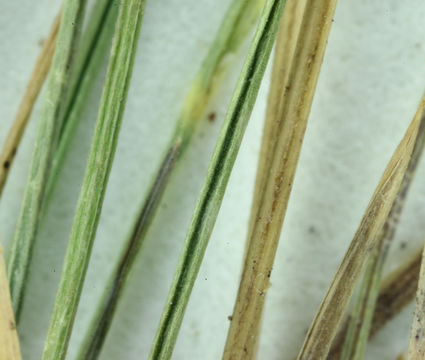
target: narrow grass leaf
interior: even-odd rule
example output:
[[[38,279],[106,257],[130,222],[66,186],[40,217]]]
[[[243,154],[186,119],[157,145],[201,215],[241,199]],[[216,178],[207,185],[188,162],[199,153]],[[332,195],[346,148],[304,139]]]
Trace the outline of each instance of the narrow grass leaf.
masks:
[[[108,178],[112,164],[132,73],[133,66],[144,10],[145,0],[122,0],[120,7],[105,84],[100,105],[99,112],[90,153],[78,202],[55,302],[42,358],[44,360],[59,360],[65,358],[75,316],[77,310],[82,288],[99,219]]]
[[[312,323],[300,353],[297,359],[325,359],[328,354],[332,341],[341,322],[343,316],[368,256],[376,243],[376,239],[381,231],[396,198],[406,171],[422,121],[420,116],[415,116],[406,133],[387,166],[365,212],[358,229],[339,267]]]
[[[38,58],[32,74],[25,91],[12,125],[6,138],[6,141],[0,155],[0,196],[1,196],[16,153],[32,112],[33,107],[37,99],[46,78],[51,65],[61,18],[61,13],[59,13],[45,42]]]
[[[67,99],[66,108],[62,129],[59,135],[59,141],[57,150],[54,155],[45,196],[43,213],[47,210],[59,175],[65,162],[68,151],[76,130],[82,118],[82,112],[86,105],[95,81],[94,81],[100,70],[103,61],[110,48],[113,34],[118,13],[118,4],[113,0],[98,0],[90,15],[87,28],[82,37],[81,44],[81,48],[78,53],[75,66],[71,78],[70,93]]]
[[[49,76],[39,125],[29,169],[29,174],[22,202],[21,210],[12,243],[8,255],[7,268],[11,290],[12,302],[17,321],[19,321],[21,306],[23,298],[29,263],[31,256],[34,240],[38,227],[40,214],[52,157],[56,147],[59,130],[61,126],[64,98],[66,97],[67,83],[74,45],[77,40],[83,17],[86,0],[65,0],[63,8],[63,14],[57,38],[57,42]]]
[[[258,93],[259,88],[271,50],[285,3],[285,0],[267,0],[264,7],[257,30],[239,79],[221,130],[219,137],[207,174],[188,232],[159,326],[151,350],[150,359],[170,359],[193,285],[197,276],[224,194],[230,174]]]
[[[405,173],[398,193],[374,248],[367,262],[363,277],[355,304],[353,313],[352,313],[342,356],[342,360],[355,359],[359,360],[363,359],[368,339],[376,302],[378,297],[382,274],[383,266],[385,262],[389,248],[393,240],[394,236],[410,185],[413,178],[425,144],[425,124],[422,124],[417,135],[411,157]],[[425,105],[425,97],[418,110],[417,115],[423,117]]]
[[[99,355],[115,313],[116,308],[130,271],[138,254],[176,164],[188,146],[196,125],[204,113],[206,106],[218,87],[224,71],[223,59],[238,49],[258,18],[265,0],[248,1],[244,0],[234,0],[225,16],[214,41],[199,71],[192,84],[164,156],[149,188],[137,217],[136,221],[116,263],[103,293],[79,352],[78,359],[85,360],[96,359]]]
[[[233,312],[224,352],[223,359],[238,359],[253,358],[258,330],[262,315],[266,292],[269,286],[269,281],[283,221],[290,194],[310,110],[314,95],[317,82],[336,5],[336,0],[307,0],[305,10],[285,91],[281,95],[279,123],[274,129],[279,135],[275,137],[274,145],[269,154],[273,157],[267,161],[270,169],[263,187],[254,224],[252,231],[240,285]]]

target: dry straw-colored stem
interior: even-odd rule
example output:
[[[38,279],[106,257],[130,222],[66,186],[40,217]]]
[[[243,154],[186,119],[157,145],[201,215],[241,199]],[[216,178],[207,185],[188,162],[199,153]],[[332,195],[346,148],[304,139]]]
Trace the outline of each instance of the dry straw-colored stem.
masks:
[[[425,358],[425,263],[424,259],[425,253],[425,249],[422,256],[418,286],[416,294],[416,304],[412,326],[408,352],[408,360],[416,360]]]
[[[425,290],[424,292],[425,284],[425,263],[422,257],[422,262],[420,270],[420,274],[418,286],[416,294],[416,304],[412,326],[408,352],[408,360],[421,360],[425,358],[425,341],[424,337],[425,319]]]
[[[20,142],[29,119],[34,105],[49,71],[53,56],[61,17],[61,13],[59,13],[53,25],[49,35],[45,42],[37,61],[14,120],[7,136],[6,141],[0,155],[0,197],[4,188],[11,167]]]
[[[422,248],[397,269],[383,280],[379,293],[371,326],[369,333],[369,339],[372,339],[385,325],[405,308],[414,298],[418,285],[419,275],[422,257]],[[347,317],[343,323],[337,335],[334,340],[330,351],[327,360],[340,359],[344,343],[348,328],[350,317]]]
[[[21,356],[18,338],[10,296],[8,281],[6,274],[6,270],[3,255],[3,249],[0,244],[0,360],[20,360]]]
[[[382,329],[385,324],[392,319],[411,302],[414,298],[418,284],[422,255],[422,249],[417,252],[405,263],[391,274],[383,281],[376,306],[371,328],[370,333],[370,338],[377,334],[380,329]]]
[[[289,79],[282,97],[280,116],[274,128],[278,135],[275,140],[271,151],[270,170],[260,198],[254,226],[252,230],[246,261],[223,356],[224,359],[244,359],[252,357],[256,347],[256,342],[255,338],[258,332],[258,325],[261,320],[265,296],[267,289],[283,221],[292,185],[310,110],[336,5],[336,0],[307,0],[306,6],[290,72]]]
[[[277,130],[281,116],[281,111],[283,99],[282,95],[286,89],[290,70],[301,26],[306,0],[287,0],[277,36],[268,100],[259,159],[249,224],[249,230],[248,241],[254,226],[258,209],[260,205],[260,200],[263,193],[266,180],[270,169],[274,145],[278,134]]]
[[[404,206],[405,201],[425,144],[425,127],[421,126],[415,142],[413,151],[405,173],[398,193],[383,227],[379,235],[374,248],[368,259],[355,304],[345,342],[342,360],[349,359],[363,359],[368,339],[374,311],[379,291],[383,268],[390,246],[393,240],[400,216]],[[423,116],[425,102],[425,98],[418,111],[417,116]]]
[[[310,328],[300,353],[298,359],[325,359],[328,354],[331,343],[342,320],[343,316],[369,254],[373,248],[397,196],[414,148],[418,134],[422,125],[422,111],[418,111],[401,142],[395,152],[386,168],[367,208],[357,231],[337,271],[324,299],[321,304]]]
[[[260,203],[260,199],[270,170],[273,146],[277,137],[277,129],[281,115],[280,111],[282,104],[283,97],[281,96],[285,91],[298,37],[300,31],[303,14],[305,8],[306,0],[287,0],[281,22],[279,28],[276,42],[268,101],[258,166],[249,223],[249,229],[246,243],[245,256],[249,247],[249,243]],[[252,353],[252,359],[256,357],[258,345],[259,335],[261,329],[262,319],[257,324],[254,349]]]

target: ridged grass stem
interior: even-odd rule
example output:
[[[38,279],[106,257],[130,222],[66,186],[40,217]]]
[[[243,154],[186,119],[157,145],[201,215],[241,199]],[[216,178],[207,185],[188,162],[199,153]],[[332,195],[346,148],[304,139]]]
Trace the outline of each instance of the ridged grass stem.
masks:
[[[44,360],[59,360],[65,358],[84,281],[101,211],[107,183],[114,156],[123,115],[135,57],[144,10],[145,0],[122,0],[120,4],[119,13],[105,82],[91,148],[71,231],[70,239],[66,253],[58,289],[42,358]]]
[[[91,322],[78,355],[78,359],[87,360],[98,358],[115,313],[121,295],[131,269],[139,252],[171,176],[177,163],[189,144],[197,124],[204,113],[210,99],[219,85],[224,69],[223,60],[231,53],[237,51],[258,18],[265,0],[248,1],[244,0],[234,0],[229,8],[207,55],[190,89],[167,149],[158,169],[154,175],[153,180],[143,201],[132,229],[114,267]]]
[[[69,74],[75,43],[78,39],[85,10],[86,0],[65,0],[63,10],[61,23],[57,37],[57,42],[48,79],[42,110],[29,169],[29,173],[17,225],[8,255],[7,268],[14,312],[18,322],[26,283],[28,268],[38,227],[48,177],[54,152],[57,146],[59,130],[62,124],[64,108],[64,101],[66,97]]]
[[[252,229],[241,280],[232,316],[223,356],[223,360],[252,358],[255,351],[263,310],[266,293],[270,285],[270,278],[282,226],[296,170],[300,152],[328,38],[336,5],[336,0],[307,0],[299,34],[290,68],[285,91],[274,96],[281,96],[279,108],[278,123],[275,127],[274,143],[268,153],[272,157],[264,162],[269,164],[269,170],[259,195],[258,210],[255,217],[255,223]]]
[[[21,355],[18,336],[11,301],[8,280],[6,274],[6,269],[3,254],[3,249],[0,244],[0,359],[5,360],[21,360]]]
[[[351,243],[336,273],[311,325],[298,359],[325,359],[330,349],[331,344],[343,317],[369,255],[376,244],[377,240],[401,187],[422,123],[422,116],[415,116],[387,166],[372,197]]]
[[[12,125],[9,131],[4,145],[0,154],[0,198],[7,180],[8,175],[13,163],[14,158],[31,115],[35,103],[47,76],[51,65],[61,18],[61,12],[55,20],[48,37],[45,42],[38,58],[30,79],[27,86]]]
[[[306,0],[287,0],[282,19],[279,28],[275,47],[270,86],[267,105],[265,122],[263,130],[259,160],[250,215],[248,233],[245,250],[245,260],[256,218],[259,209],[261,196],[263,194],[265,185],[270,172],[271,161],[273,156],[273,146],[278,135],[278,128],[283,94],[287,85],[289,74],[302,21]],[[257,323],[257,335],[254,336],[255,345],[250,357],[246,357],[247,360],[256,358],[257,350],[259,343],[259,333],[261,328],[262,320]]]
[[[170,359],[181,325],[186,307],[204,255],[210,236],[218,214],[227,184],[249,119],[254,105],[275,38],[279,22],[281,18],[285,4],[285,0],[267,0],[260,18],[259,24],[230,103],[207,173],[206,177],[187,235],[156,335],[151,350],[149,359]]]
[[[425,144],[425,121],[420,128],[414,144],[414,148],[400,187],[399,191],[388,216],[377,240],[377,242],[367,262],[362,281],[359,288],[353,311],[350,317],[350,323],[347,334],[342,355],[342,360],[359,360],[363,359],[367,343],[381,283],[382,272],[389,248],[393,240],[394,236],[410,185],[413,178]],[[425,105],[425,98],[418,109],[417,116],[424,117]]]
[[[385,325],[404,309],[407,305],[413,301],[417,290],[422,257],[422,248],[413,254],[407,261],[402,264],[382,281],[374,312],[369,334],[369,340],[373,338]],[[351,316],[347,316],[334,340],[330,351],[327,358],[328,360],[339,359],[341,358],[343,348]]]
[[[96,78],[101,68],[102,63],[106,55],[110,49],[115,24],[118,13],[118,5],[116,1],[112,0],[97,0],[95,5],[90,14],[87,28],[82,36],[80,49],[76,57],[76,62],[71,77],[71,81],[69,96],[67,97],[66,108],[63,124],[59,136],[59,141],[57,151],[55,152],[49,177],[46,192],[43,211],[45,211],[50,204],[51,196],[56,184],[58,176],[61,171],[65,161],[69,148],[71,142],[74,137],[76,129],[82,118],[82,112],[88,100]]]

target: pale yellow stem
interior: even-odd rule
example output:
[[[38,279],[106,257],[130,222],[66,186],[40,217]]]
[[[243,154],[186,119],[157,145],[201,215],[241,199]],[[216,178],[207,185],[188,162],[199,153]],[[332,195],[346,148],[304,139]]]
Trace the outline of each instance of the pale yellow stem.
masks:
[[[282,94],[286,91],[289,74],[301,26],[306,0],[287,0],[283,16],[280,25],[276,42],[268,101],[259,159],[249,224],[249,232],[248,241],[253,228],[260,203],[260,198],[264,191],[264,185],[270,171],[272,152],[278,134],[277,130],[281,116],[282,105],[283,99]]]
[[[425,291],[425,250],[422,256],[422,261],[420,270],[419,281],[417,290],[416,295],[416,304],[412,326],[407,359],[410,360],[416,360],[425,359]]]
[[[307,0],[301,28],[290,71],[286,90],[282,95],[282,107],[276,130],[278,135],[271,151],[270,172],[259,200],[259,208],[252,231],[246,262],[234,309],[223,357],[224,360],[237,359],[248,359],[252,357],[256,347],[259,323],[261,320],[266,292],[269,286],[269,280],[272,268],[283,221],[286,210],[311,106],[328,38],[336,5],[336,0]]]
[[[392,206],[398,194],[418,136],[422,132],[425,121],[423,114],[425,103],[425,98],[421,104],[405,135],[394,153],[383,174],[351,243],[342,261],[311,325],[298,358],[300,360],[318,360],[325,359],[328,354],[331,343],[341,322],[356,285],[369,254],[374,247]]]
[[[281,117],[282,97],[288,81],[289,73],[301,25],[303,13],[305,8],[306,0],[287,0],[277,36],[269,94],[261,147],[254,191],[249,224],[249,228],[245,251],[245,259],[259,206],[260,206],[260,199],[264,191],[264,187],[270,170],[273,146],[276,141],[278,124]],[[259,341],[259,336],[261,328],[262,320],[260,320],[257,325],[254,348],[251,359],[255,359],[258,351]]]
[[[59,13],[53,25],[49,35],[45,42],[37,61],[14,120],[7,136],[6,141],[0,154],[0,197],[4,188],[13,160],[29,119],[34,105],[49,71],[56,43],[56,40],[60,22],[61,14]]]
[[[0,360],[20,360],[21,358],[19,343],[11,302],[8,281],[6,274],[6,270],[3,255],[3,249],[0,244]]]
[[[422,248],[392,273],[385,278],[382,282],[369,334],[369,339],[371,339],[391,320],[398,314],[409,304],[413,301],[418,285],[419,275],[422,257]],[[347,316],[334,340],[330,351],[327,358],[328,360],[339,359],[341,357],[345,339],[347,332],[350,318]]]

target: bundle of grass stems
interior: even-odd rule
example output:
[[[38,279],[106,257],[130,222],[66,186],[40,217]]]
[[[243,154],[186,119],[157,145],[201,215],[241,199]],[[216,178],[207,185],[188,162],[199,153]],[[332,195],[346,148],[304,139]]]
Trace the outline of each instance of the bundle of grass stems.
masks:
[[[311,322],[304,334],[293,333],[297,343],[289,345],[282,330],[281,343],[264,356],[260,350],[269,324],[264,318],[274,316],[264,304],[274,289],[274,269],[283,259],[276,255],[279,241],[295,245],[286,230],[292,223],[284,218],[300,197],[291,195],[299,180],[297,169],[316,92],[320,95],[319,76],[332,62],[324,60],[330,38],[338,21],[338,0],[235,0],[210,2],[211,9],[222,7],[222,19],[199,51],[201,33],[184,39],[185,46],[194,46],[199,57],[190,64],[192,83],[184,85],[174,70],[153,79],[161,84],[152,86],[152,92],[164,96],[157,104],[165,102],[168,94],[174,94],[178,117],[169,105],[149,110],[169,116],[167,129],[146,139],[139,133],[131,146],[144,154],[152,143],[154,155],[127,160],[143,167],[143,180],[132,180],[132,173],[109,176],[121,143],[120,131],[132,109],[125,109],[133,88],[149,80],[138,77],[138,57],[150,58],[143,23],[154,18],[153,12],[166,8],[148,0],[63,0],[40,52],[14,118],[6,121],[8,128],[0,154],[0,201],[10,198],[10,181],[26,150],[31,149],[12,236],[1,234],[0,259],[0,360],[40,358],[44,360],[114,358],[199,359],[191,349],[175,349],[196,280],[206,276],[203,260],[217,220],[232,223],[231,217],[218,216],[222,205],[226,203],[226,190],[249,122],[261,97],[260,85],[267,86],[262,135],[255,133],[259,147],[254,187],[244,188],[242,204],[250,204],[248,220],[239,226],[246,241],[233,264],[217,264],[209,270],[220,280],[236,270],[238,279],[228,297],[231,301],[228,319],[217,316],[224,333],[208,323],[214,315],[208,310],[195,313],[209,332],[222,339],[220,352],[203,344],[202,358],[207,359],[364,359],[369,342],[417,296],[410,337],[405,339],[403,354],[395,353],[390,358],[425,359],[425,267],[420,246],[389,272],[384,266],[391,255],[406,200],[415,200],[408,196],[425,143],[425,98],[409,99],[417,108],[402,124],[410,122],[387,157],[373,193],[369,194],[353,232],[345,231],[345,237],[353,239],[336,258],[333,277],[324,271],[321,302],[308,298],[309,291],[285,290],[293,302],[304,303]],[[115,210],[113,216],[122,219],[134,214],[131,221],[117,220],[124,231],[111,230],[113,234],[128,234],[122,239],[114,239],[106,269],[94,266],[101,238],[100,226],[107,207],[108,186],[131,187],[139,181],[133,195],[124,200],[125,214]],[[123,317],[142,324],[153,313],[157,327],[136,353],[114,339],[113,325]],[[56,262],[50,263],[50,256],[36,255],[48,252],[44,224],[55,220],[55,211],[64,197],[76,197],[70,224],[52,237],[67,239],[63,246],[53,246]],[[82,134],[91,139],[74,192],[62,185],[74,145]],[[163,283],[156,278],[159,271],[145,274],[141,285],[131,277],[136,267],[149,260],[143,271],[156,266],[146,253],[155,246],[167,256]],[[43,277],[42,269],[55,269],[55,291],[41,299],[46,310],[39,313],[33,303],[34,281]],[[125,304],[134,286],[144,293],[161,293],[162,302],[139,303],[145,318]],[[160,47],[166,64],[180,64],[190,59],[164,40]],[[80,304],[87,276],[102,280],[89,307]],[[142,107],[150,105],[141,91],[137,116],[139,122],[150,123]],[[322,238],[316,260],[319,265],[321,253],[332,250],[332,242],[340,239]],[[28,124],[34,131],[31,146],[19,148]],[[163,21],[183,22],[183,14],[166,9]],[[25,328],[33,320],[45,324],[44,333],[31,333]],[[202,175],[193,181],[191,162],[198,161]],[[184,219],[179,215],[179,198],[192,216]],[[352,195],[327,206],[349,206]],[[169,244],[154,240],[161,228]],[[185,237],[172,229],[177,222],[184,226]],[[195,292],[205,305],[208,309],[209,297]],[[317,277],[312,274],[311,281],[298,288],[311,287]],[[84,331],[74,323],[84,316]],[[310,225],[309,236],[318,237],[315,227]],[[285,306],[281,304],[280,319],[285,318]],[[327,97],[327,109],[337,105]],[[164,220],[167,205],[174,209]],[[31,343],[43,344],[36,353]],[[374,139],[388,135],[387,131],[374,135]],[[349,129],[365,126],[360,121]],[[324,181],[312,179],[315,187]],[[196,334],[184,343],[196,341]],[[331,161],[339,162],[337,152]],[[169,254],[180,254],[169,261]],[[384,113],[387,109],[378,109],[374,113]],[[308,215],[299,215],[309,223]],[[299,313],[300,322],[307,316]]]

